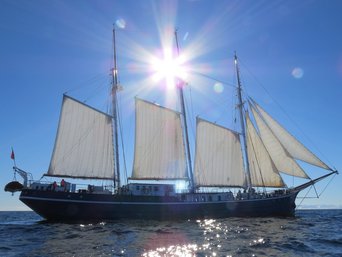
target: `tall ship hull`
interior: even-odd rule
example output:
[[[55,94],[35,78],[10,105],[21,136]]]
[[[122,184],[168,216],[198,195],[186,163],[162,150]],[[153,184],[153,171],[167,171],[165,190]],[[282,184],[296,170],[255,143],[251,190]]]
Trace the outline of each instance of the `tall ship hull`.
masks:
[[[49,220],[64,221],[87,220],[104,220],[129,219],[154,219],[161,220],[184,219],[218,218],[233,217],[255,217],[278,216],[293,216],[295,213],[295,201],[298,191],[289,192],[283,195],[276,195],[262,196],[265,198],[256,199],[224,200],[224,194],[205,194],[206,200],[203,196],[196,194],[190,194],[180,195],[176,197],[154,196],[137,196],[89,194],[70,193],[60,192],[47,192],[29,189],[24,189],[20,196],[20,200],[45,219]],[[198,197],[199,202],[182,200],[182,198],[191,198]],[[218,200],[219,196],[222,200]]]

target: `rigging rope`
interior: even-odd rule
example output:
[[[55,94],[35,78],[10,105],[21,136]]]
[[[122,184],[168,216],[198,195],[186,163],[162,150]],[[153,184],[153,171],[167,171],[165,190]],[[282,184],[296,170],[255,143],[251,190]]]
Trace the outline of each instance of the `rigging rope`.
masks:
[[[332,176],[330,180],[319,195],[317,196],[320,197],[321,196],[328,186],[330,184],[337,174],[335,172],[334,176]]]
[[[191,118],[192,122],[194,120],[194,116],[193,103],[192,93],[191,86],[190,84],[187,84],[189,87],[190,102],[191,110]]]
[[[190,100],[191,110],[192,112],[190,113],[189,107],[186,101],[185,102],[185,108],[187,112],[188,113],[192,115],[192,117],[188,117],[188,122],[189,122],[192,134],[192,138],[195,142],[196,138],[195,133],[195,127],[194,123],[193,123],[195,119],[194,120],[193,107],[191,91],[191,89],[189,86],[190,90]]]
[[[334,174],[324,188],[320,194],[318,194],[315,187],[314,186],[314,185],[311,186],[307,192],[304,197],[301,198],[302,199],[299,205],[297,206],[299,207],[305,199],[310,198],[310,199],[313,198],[319,198],[324,192],[329,185],[332,181],[336,175],[337,174]],[[307,196],[311,190],[312,188],[313,187],[314,187],[317,197],[307,197]],[[297,197],[298,198],[299,200],[299,197]]]
[[[299,208],[304,200],[305,199],[306,199],[308,194],[311,190],[312,187],[311,186],[305,195],[302,199],[298,206]]]
[[[236,89],[237,87],[236,85],[226,82],[223,81],[210,76],[203,73],[193,71],[193,73],[204,77],[209,79],[223,84],[224,85],[226,85],[232,87]]]
[[[71,88],[64,93],[67,94],[74,91],[78,90],[82,88],[83,89],[89,87],[98,82],[98,80],[105,78],[103,77],[107,78],[107,75],[104,75],[103,73],[99,73],[91,77],[83,82],[80,83],[74,87]]]

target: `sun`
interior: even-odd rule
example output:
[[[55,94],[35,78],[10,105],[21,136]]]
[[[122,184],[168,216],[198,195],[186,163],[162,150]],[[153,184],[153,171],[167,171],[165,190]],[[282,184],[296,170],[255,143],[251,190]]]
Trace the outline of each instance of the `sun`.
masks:
[[[177,84],[180,83],[186,79],[187,75],[185,64],[186,59],[184,55],[174,56],[173,49],[169,47],[163,49],[163,58],[160,59],[154,56],[151,60],[151,65],[153,74],[152,77],[155,82],[158,82],[165,79],[166,83],[167,89],[172,89],[176,88]]]

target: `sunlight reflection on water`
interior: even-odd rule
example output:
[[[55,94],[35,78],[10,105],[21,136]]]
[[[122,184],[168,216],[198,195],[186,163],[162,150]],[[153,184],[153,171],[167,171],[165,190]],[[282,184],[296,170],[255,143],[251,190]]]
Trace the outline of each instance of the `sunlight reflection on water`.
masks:
[[[197,245],[195,244],[190,244],[188,245],[173,245],[166,247],[157,248],[156,250],[152,250],[148,252],[143,254],[142,256],[150,257],[169,256],[182,256],[189,257],[196,256],[197,249]]]
[[[130,257],[143,256],[147,257],[172,256],[200,256],[302,256],[341,256],[341,231],[335,228],[342,228],[342,213],[340,209],[333,211],[298,211],[296,218],[236,218],[192,220],[176,221],[128,220],[75,224],[52,223],[43,221],[33,213],[12,212],[0,214],[0,243],[0,250],[1,256],[102,256],[125,256]],[[32,223],[32,219],[37,221]]]
[[[199,235],[202,239],[202,243],[191,243],[185,244],[167,245],[167,240],[164,246],[149,250],[142,255],[148,257],[171,256],[196,256],[199,254],[205,254],[205,256],[231,256],[231,255],[225,253],[224,255],[222,251],[223,247],[221,246],[226,242],[222,241],[227,239],[229,233],[239,233],[242,231],[248,231],[248,229],[239,227],[229,228],[225,225],[213,219],[206,219],[202,220],[197,220],[196,222],[198,226],[199,231]],[[256,239],[255,242],[260,243],[260,239]],[[172,236],[170,236],[169,239],[171,241]]]

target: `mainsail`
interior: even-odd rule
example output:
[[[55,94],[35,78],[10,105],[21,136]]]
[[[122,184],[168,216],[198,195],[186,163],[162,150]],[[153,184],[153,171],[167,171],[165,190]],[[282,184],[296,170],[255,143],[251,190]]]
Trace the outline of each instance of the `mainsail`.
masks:
[[[235,186],[239,187],[244,185],[245,178],[244,175],[243,162],[239,134],[235,132],[215,124],[209,122],[199,118],[197,118],[196,152],[194,176],[196,186]]]
[[[113,146],[112,117],[80,102],[68,96],[64,95],[57,135],[51,160],[48,172],[49,176],[59,176],[79,178],[114,179]]]
[[[180,113],[137,98],[134,104],[136,104],[135,149],[133,171],[131,179],[151,179],[155,180],[164,179],[188,179],[186,167],[186,163]]]
[[[253,101],[256,108],[267,125],[280,142],[290,155],[294,158],[328,170],[331,170],[331,168],[323,162],[288,132],[278,123],[265,111],[256,103]]]

